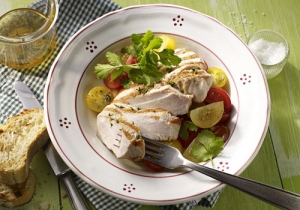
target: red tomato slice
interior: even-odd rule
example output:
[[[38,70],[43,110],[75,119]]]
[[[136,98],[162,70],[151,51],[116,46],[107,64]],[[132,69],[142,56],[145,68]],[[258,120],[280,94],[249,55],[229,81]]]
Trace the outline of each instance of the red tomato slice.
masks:
[[[205,100],[205,102],[210,103],[218,102],[219,101],[223,101],[224,103],[224,110],[229,111],[231,110],[231,100],[227,92],[221,88],[211,87],[207,94],[207,96]]]
[[[127,60],[126,63],[126,65],[134,64],[138,63],[138,62],[137,58],[131,55],[130,55]]]
[[[194,131],[188,130],[189,138],[186,140],[182,138],[179,136],[178,135],[178,140],[179,140],[183,148],[187,148],[191,143],[197,136],[201,129],[200,128],[196,131]]]
[[[155,171],[160,171],[165,168],[162,166],[160,166],[146,160],[144,160],[145,165],[149,168]]]
[[[223,115],[219,122],[220,123],[224,122],[230,117],[231,111],[227,112],[229,111],[224,110],[224,111]]]
[[[217,124],[219,125],[216,125],[209,129],[211,131],[217,136],[222,138],[225,143],[228,139],[230,134],[230,131],[228,127],[222,124]]]
[[[224,103],[224,112],[223,116],[220,121],[221,122],[223,122],[229,118],[231,113],[231,100],[227,92],[221,88],[211,87],[207,94],[207,96],[205,100],[203,100],[207,103],[212,103],[220,101],[223,101]]]
[[[121,87],[122,87],[121,80],[124,78],[128,78],[127,74],[125,73],[124,73],[120,76],[111,82],[110,82],[112,74],[112,72],[111,72],[108,77],[104,79],[104,82],[106,86],[110,89],[117,89]]]

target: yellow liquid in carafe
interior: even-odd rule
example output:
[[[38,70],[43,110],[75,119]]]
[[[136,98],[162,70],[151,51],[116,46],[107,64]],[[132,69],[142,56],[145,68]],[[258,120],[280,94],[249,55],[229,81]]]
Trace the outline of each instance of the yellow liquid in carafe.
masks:
[[[39,64],[47,58],[52,52],[56,44],[56,38],[55,29],[53,28],[43,35],[42,37],[35,40],[23,42],[24,43],[8,43],[0,42],[0,62],[8,66],[21,69],[28,68],[35,66]],[[46,23],[47,19],[43,14],[38,11],[32,9],[24,8],[12,10],[1,17],[0,22],[0,35],[11,38],[16,38],[25,37],[32,34],[38,30]],[[48,29],[46,27],[45,31]]]

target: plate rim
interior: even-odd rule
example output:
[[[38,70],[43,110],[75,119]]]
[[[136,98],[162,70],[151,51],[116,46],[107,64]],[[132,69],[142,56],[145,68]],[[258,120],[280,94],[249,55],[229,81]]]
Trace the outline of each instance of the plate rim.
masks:
[[[92,25],[96,23],[106,17],[120,12],[143,7],[172,7],[178,9],[182,9],[197,13],[216,22],[228,30],[235,35],[241,41],[242,41],[240,37],[238,37],[234,31],[216,19],[212,17],[202,13],[189,8],[177,5],[169,4],[149,4],[145,5],[136,5],[124,8],[110,12],[100,17],[89,23],[78,31],[73,35],[69,39],[64,45],[57,56],[52,65],[46,82],[44,98],[45,104],[45,117],[47,124],[48,128],[49,119],[48,114],[48,101],[49,101],[47,97],[48,93],[49,84],[56,65],[64,51],[68,49],[69,45],[71,45],[73,40]],[[261,138],[257,147],[248,160],[235,174],[240,174],[252,161],[255,157],[259,150],[263,142],[267,132],[267,128],[269,124],[270,112],[270,99],[268,87],[263,72],[261,73],[264,78],[265,86],[268,98],[267,99],[267,113],[264,131],[261,136]],[[64,153],[62,148],[55,142],[55,146],[59,153],[65,161],[72,164],[71,168],[76,166],[71,163],[69,159]],[[182,198],[178,200],[169,201],[163,200],[160,202],[157,200],[154,201],[161,204],[161,202],[173,204],[183,200]],[[89,177],[84,176],[80,173],[75,173],[84,180],[89,179],[90,182],[95,182],[92,180],[90,180]],[[221,184],[215,187],[215,192],[220,189],[225,185]],[[116,197],[117,191],[111,194],[106,191],[111,191],[108,188],[105,192],[111,195]],[[128,198],[130,202],[137,202],[137,198],[132,199]],[[141,200],[138,201],[148,205],[149,201]],[[199,195],[205,194],[207,195],[212,193],[211,191],[209,192],[199,193]],[[254,57],[259,66],[261,67],[257,59]],[[127,197],[120,194],[120,198]],[[52,132],[50,132],[52,137],[51,139],[52,141],[53,136]],[[98,187],[98,183],[93,183],[96,184]],[[79,171],[76,167],[76,171]],[[195,199],[194,195],[192,199]],[[154,202],[150,202],[152,204]]]

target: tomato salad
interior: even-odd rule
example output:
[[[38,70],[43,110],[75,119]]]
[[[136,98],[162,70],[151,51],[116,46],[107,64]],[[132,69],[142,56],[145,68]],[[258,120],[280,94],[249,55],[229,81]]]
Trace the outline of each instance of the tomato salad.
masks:
[[[228,84],[228,79],[225,73],[221,68],[213,67],[208,67],[207,72],[213,77],[213,83],[207,94],[205,100],[200,104],[192,104],[189,113],[180,117],[182,121],[178,137],[176,140],[162,142],[177,148],[185,157],[195,162],[201,162],[209,160],[216,156],[222,151],[224,144],[228,139],[230,134],[230,129],[226,126],[226,122],[230,118],[231,112],[231,102],[229,94],[226,92],[225,88]],[[98,113],[102,111],[106,105],[110,104],[118,92],[125,88],[128,83],[131,79],[127,71],[111,71],[100,77],[103,78],[105,86],[100,86],[92,88],[86,98],[88,107]],[[165,35],[157,37],[161,40],[159,47],[156,51],[162,51],[167,48],[171,52],[175,51],[176,45],[174,39]],[[118,55],[122,63],[131,67],[139,62],[136,54],[131,54],[127,52]],[[163,168],[147,161],[144,161],[148,167],[156,171],[162,170]],[[201,142],[201,138],[211,138],[211,140],[208,144]],[[206,151],[204,155],[199,153],[200,150],[209,150],[211,147],[213,151]],[[205,148],[200,149],[200,145]],[[194,141],[198,138],[197,142]]]

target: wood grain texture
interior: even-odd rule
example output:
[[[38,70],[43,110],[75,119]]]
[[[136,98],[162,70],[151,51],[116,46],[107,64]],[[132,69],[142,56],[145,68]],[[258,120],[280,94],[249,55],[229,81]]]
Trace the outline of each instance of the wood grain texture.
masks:
[[[215,18],[233,30],[245,41],[249,35],[258,30],[263,29],[272,29],[282,34],[288,41],[290,45],[290,56],[287,64],[279,75],[273,79],[268,80],[268,84],[271,98],[271,112],[269,130],[262,146],[256,157],[246,170],[241,175],[241,176],[262,182],[271,185],[284,188],[293,192],[300,193],[300,123],[300,86],[299,82],[300,76],[299,66],[300,58],[299,42],[300,38],[300,0],[294,0],[221,0],[115,0],[120,6],[125,7],[133,5],[161,3],[168,4],[174,4],[191,8]],[[60,205],[66,210],[71,209],[68,197],[60,198],[59,186],[58,182],[41,151],[40,151],[33,161],[32,167],[37,177],[39,183],[36,190],[33,200],[28,204],[16,209],[35,209],[39,202],[44,201],[46,196],[51,204],[51,209],[59,209]],[[254,198],[227,186],[220,196],[213,210],[232,209],[275,209],[275,208]],[[160,208],[153,206],[143,206],[140,210],[157,210]],[[30,3],[34,0],[15,0],[23,3],[27,2]],[[206,209],[202,207],[196,207],[195,210]]]
[[[277,77],[268,81],[269,89],[271,97],[271,116],[269,128],[278,164],[278,166],[284,188],[293,192],[300,193],[300,169],[299,165],[300,157],[300,144],[299,137],[300,133],[299,126],[299,120],[300,110],[298,105],[300,97],[299,88],[300,88],[299,81],[300,77],[299,66],[299,56],[298,41],[300,37],[299,32],[300,19],[298,18],[300,2],[298,1],[257,1],[259,0],[251,2],[252,5],[259,5],[265,14],[263,18],[257,18],[261,15],[252,15],[251,17],[258,29],[262,29],[266,28],[274,30],[282,34],[288,41],[290,45],[290,54],[288,63]],[[250,4],[247,0],[248,6],[244,0],[242,5],[241,3],[240,10],[248,15]]]

